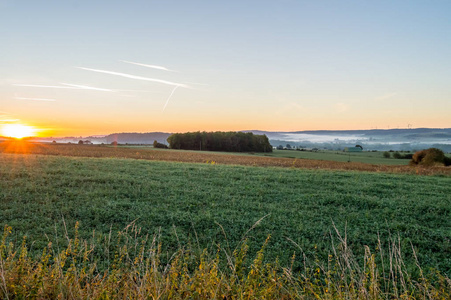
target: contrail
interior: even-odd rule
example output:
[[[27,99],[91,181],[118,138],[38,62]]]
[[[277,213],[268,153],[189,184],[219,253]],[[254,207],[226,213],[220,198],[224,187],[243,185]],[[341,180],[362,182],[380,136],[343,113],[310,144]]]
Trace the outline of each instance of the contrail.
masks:
[[[159,91],[140,90],[128,89],[118,89],[114,91],[125,92],[139,92],[154,93],[163,93]]]
[[[101,88],[91,87],[90,86],[78,85],[73,84],[61,83],[61,84],[76,88],[80,89],[93,90],[99,91],[114,92],[114,90]]]
[[[170,99],[175,91],[178,87],[179,86],[175,86],[175,87],[172,91],[168,98],[167,99],[167,100],[163,108],[163,113]]]
[[[63,83],[59,83],[67,86],[57,86],[43,85],[23,84],[12,84],[15,86],[31,87],[44,88],[66,89],[75,89],[90,90],[105,91],[110,92],[114,92],[113,90],[109,89],[98,88],[87,86],[71,84]]]
[[[80,89],[78,88],[66,86],[51,86],[41,85],[23,84],[12,84],[15,86],[32,87],[45,88],[49,88],[66,89]]]
[[[169,85],[175,86],[179,86],[185,88],[190,88],[190,86],[184,84],[176,83],[168,81],[157,79],[144,77],[128,74],[110,71],[94,69],[81,67],[75,67],[77,68],[90,71],[102,73],[119,76],[127,78],[141,80],[154,82]]]
[[[139,63],[129,61],[121,60],[120,61],[122,62],[136,65],[151,68],[161,70],[172,72],[179,72],[174,70],[173,70],[160,66],[155,65],[151,65]]]
[[[15,99],[24,100],[40,101],[56,101],[55,99],[51,99],[39,98],[31,98],[19,97],[15,97]]]

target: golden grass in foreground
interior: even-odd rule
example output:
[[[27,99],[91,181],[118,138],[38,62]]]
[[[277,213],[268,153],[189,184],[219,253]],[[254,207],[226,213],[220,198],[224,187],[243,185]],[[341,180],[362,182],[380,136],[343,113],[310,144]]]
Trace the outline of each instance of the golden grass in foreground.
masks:
[[[379,253],[373,253],[366,246],[364,258],[355,258],[346,243],[346,238],[337,233],[340,244],[336,247],[332,245],[328,263],[322,264],[315,259],[310,260],[304,255],[299,258],[293,255],[293,260],[301,259],[304,263],[304,270],[300,273],[294,273],[290,266],[285,267],[276,262],[264,263],[264,249],[270,241],[269,237],[250,262],[246,240],[230,253],[219,245],[215,254],[206,250],[201,252],[188,249],[179,249],[166,265],[160,261],[161,247],[156,236],[150,241],[139,236],[140,229],[131,224],[123,231],[118,233],[116,247],[112,249],[109,240],[102,245],[78,239],[77,222],[74,239],[68,239],[67,246],[59,250],[50,243],[39,258],[29,257],[25,237],[20,247],[8,242],[8,237],[11,233],[11,227],[5,226],[0,248],[0,299],[7,299],[451,299],[451,280],[435,272],[424,274],[419,265],[419,278],[413,278],[406,272],[398,243],[394,240],[386,250],[379,249]],[[100,259],[106,260],[110,267],[100,272],[95,262]],[[376,262],[379,258],[386,261],[387,268],[377,267]],[[96,257],[94,252],[102,254]]]
[[[427,175],[451,175],[451,167],[433,166],[435,167],[378,165],[353,162],[340,162],[316,160],[281,158],[243,155],[232,155],[219,153],[186,151],[162,150],[156,150],[137,148],[115,147],[95,145],[42,144],[38,143],[28,143],[24,141],[16,141],[14,142],[6,142],[0,143],[0,153],[56,155],[82,157],[126,158],[165,161],[200,163],[231,164],[250,166],[265,166],[314,169],[347,170],[377,172],[400,173]]]

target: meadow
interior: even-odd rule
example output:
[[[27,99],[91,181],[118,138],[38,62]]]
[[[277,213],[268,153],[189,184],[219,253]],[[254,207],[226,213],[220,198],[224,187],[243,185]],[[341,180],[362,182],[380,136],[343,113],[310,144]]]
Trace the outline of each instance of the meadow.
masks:
[[[383,151],[373,152],[364,151],[362,152],[348,152],[327,150],[309,151],[283,150],[274,150],[273,153],[267,154],[267,156],[303,159],[321,160],[341,162],[356,162],[369,164],[382,165],[408,165],[410,159],[403,159],[383,158]]]
[[[383,157],[383,151],[371,152],[367,151],[350,153],[349,152],[329,150],[319,150],[315,151],[311,150],[300,151],[296,150],[279,150],[275,149],[270,153],[262,153],[252,152],[248,153],[244,152],[240,153],[222,152],[203,152],[206,153],[210,153],[222,155],[258,156],[293,159],[301,159],[336,162],[353,162],[377,165],[382,165],[405,166],[409,164],[410,159],[401,159],[387,158]],[[124,148],[132,148],[146,150],[154,150],[158,151],[158,149],[154,149],[149,147],[143,146],[125,145]],[[178,151],[182,153],[187,153],[191,152],[195,153],[199,153],[199,151],[181,150],[170,150],[173,151]],[[165,151],[164,149],[159,151]]]
[[[355,264],[364,269],[368,257],[376,260],[379,270],[390,269],[391,259],[381,260],[380,252],[393,253],[396,246],[403,259],[402,266],[409,278],[421,278],[422,272],[434,274],[435,270],[446,276],[451,276],[451,177],[442,174],[426,176],[393,173],[318,169],[314,170],[292,167],[221,165],[208,158],[201,163],[186,163],[110,157],[76,157],[32,154],[0,153],[0,225],[13,227],[6,242],[21,245],[24,235],[28,241],[27,254],[38,259],[50,242],[62,251],[75,235],[80,239],[99,246],[90,252],[90,261],[96,262],[94,273],[110,270],[114,264],[113,249],[122,243],[117,234],[132,228],[142,236],[149,235],[147,246],[155,236],[161,246],[160,260],[163,268],[174,261],[181,249],[189,249],[198,259],[205,250],[214,258],[216,253],[223,267],[245,244],[250,257],[256,257],[269,236],[262,262],[280,264],[295,274],[309,272],[319,265],[328,266],[345,239],[346,249],[356,257]],[[246,264],[251,270],[256,261],[247,260]],[[377,255],[365,256],[368,251]],[[94,155],[99,147],[92,147]]]
[[[287,169],[162,162],[152,162],[124,159],[103,159],[3,154],[1,158],[1,215],[2,225],[8,224],[14,228],[18,241],[26,234],[34,243],[31,252],[41,250],[49,238],[56,235],[64,240],[63,218],[69,231],[73,228],[76,221],[80,222],[82,237],[88,237],[94,230],[101,235],[119,231],[135,220],[143,230],[152,234],[160,231],[168,248],[176,249],[179,244],[192,243],[196,231],[201,248],[211,246],[211,242],[235,245],[255,222],[265,217],[249,237],[251,249],[257,250],[270,233],[273,237],[267,251],[271,260],[278,256],[281,261],[287,262],[293,253],[299,250],[291,240],[308,253],[325,253],[330,245],[329,237],[333,222],[341,232],[347,231],[349,240],[357,247],[367,245],[376,246],[378,234],[385,241],[399,233],[406,252],[412,245],[417,249],[422,265],[436,268],[450,275],[451,186],[449,177],[403,175],[355,172]],[[278,253],[281,248],[287,251]]]
[[[56,144],[27,143],[19,142],[6,142],[0,143],[0,153],[34,154],[81,157],[118,158],[127,158],[158,161],[169,161],[195,163],[209,163],[233,165],[292,168],[311,169],[338,170],[361,171],[429,175],[451,175],[451,168],[439,166],[425,168],[420,166],[413,167],[406,165],[398,165],[398,160],[404,164],[406,160],[365,157],[366,153],[362,157],[363,162],[354,161],[348,162],[349,156],[340,154],[316,153],[297,151],[278,151],[273,153],[226,153],[222,152],[158,149],[147,147],[96,145]],[[375,163],[367,163],[370,158]],[[318,156],[322,159],[316,159],[312,155]],[[311,155],[302,159],[302,155]],[[289,157],[276,157],[286,155]],[[300,155],[294,158],[293,155]],[[397,164],[392,164],[393,160]]]

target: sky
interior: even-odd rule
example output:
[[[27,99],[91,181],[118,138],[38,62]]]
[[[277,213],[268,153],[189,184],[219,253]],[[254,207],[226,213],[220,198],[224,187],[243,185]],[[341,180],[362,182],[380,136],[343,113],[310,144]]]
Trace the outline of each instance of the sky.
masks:
[[[431,127],[438,128],[451,127],[451,1],[304,1],[300,0],[256,1],[95,1],[44,1],[0,0],[0,126],[15,124],[34,126],[40,136],[77,136],[100,135],[121,132],[145,132],[228,131],[257,129],[275,131],[374,129]]]

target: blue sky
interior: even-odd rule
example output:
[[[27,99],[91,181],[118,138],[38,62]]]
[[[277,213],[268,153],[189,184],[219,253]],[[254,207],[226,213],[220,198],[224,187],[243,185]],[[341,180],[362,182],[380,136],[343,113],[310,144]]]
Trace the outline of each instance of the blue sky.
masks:
[[[148,1],[0,1],[0,69],[0,125],[12,122],[27,124],[41,128],[44,135],[97,134],[125,131],[243,130],[248,129],[281,130],[401,128],[411,124],[415,127],[450,127],[451,65],[451,1]],[[75,68],[81,67],[162,80],[189,85],[190,89],[152,82]],[[24,85],[59,86],[63,83],[115,90],[110,92],[96,90],[32,87]],[[178,72],[170,72],[123,62],[162,66]]]

